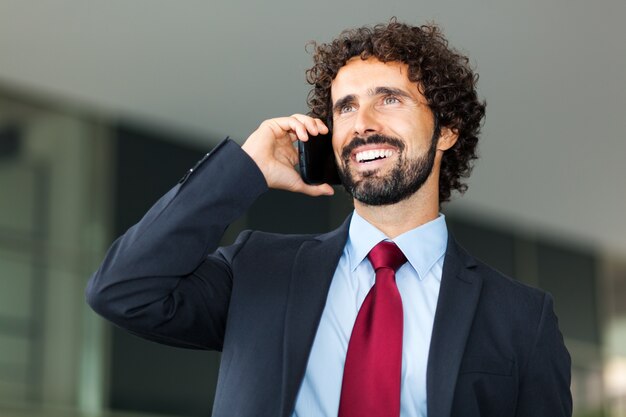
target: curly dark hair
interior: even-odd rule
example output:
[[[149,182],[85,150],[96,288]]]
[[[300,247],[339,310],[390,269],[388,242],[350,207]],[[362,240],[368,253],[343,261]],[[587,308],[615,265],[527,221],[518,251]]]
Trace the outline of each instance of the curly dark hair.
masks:
[[[409,69],[408,78],[415,82],[426,99],[440,126],[449,128],[459,136],[454,146],[445,152],[442,159],[439,186],[439,203],[449,201],[452,189],[464,193],[468,186],[461,180],[470,176],[473,160],[477,159],[476,149],[482,121],[485,114],[486,103],[478,99],[476,89],[478,78],[470,66],[468,58],[449,45],[440,28],[434,24],[411,26],[399,22],[393,17],[388,23],[345,30],[332,43],[320,44],[312,41],[314,66],[306,71],[307,82],[313,86],[307,99],[311,115],[325,121],[332,126],[331,84],[338,72],[351,57],[360,56],[362,60],[373,57],[382,62],[396,61],[407,64]]]

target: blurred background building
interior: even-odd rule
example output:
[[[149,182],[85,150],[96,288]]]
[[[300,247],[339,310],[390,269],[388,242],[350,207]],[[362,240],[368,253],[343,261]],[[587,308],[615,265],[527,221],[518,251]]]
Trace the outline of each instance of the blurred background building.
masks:
[[[304,48],[308,40],[328,41],[344,28],[387,21],[391,15],[414,25],[433,19],[443,27],[452,45],[468,53],[481,76],[479,93],[489,102],[478,161],[467,194],[444,207],[452,231],[473,254],[515,278],[552,292],[560,325],[573,360],[572,388],[576,416],[626,416],[626,163],[626,26],[626,3],[616,0],[591,3],[577,0],[477,1],[320,2],[302,5],[282,0],[265,3],[136,0],[31,2],[0,0],[0,415],[8,417],[61,416],[209,416],[220,354],[171,348],[140,340],[103,322],[84,304],[84,286],[114,238],[126,230],[205,153],[227,135],[241,143],[265,118],[307,111],[304,72],[311,61]],[[273,191],[260,198],[246,216],[230,227],[223,241],[229,244],[243,227],[288,232],[320,232],[337,226],[351,209],[349,199],[341,192],[334,198],[312,198]]]

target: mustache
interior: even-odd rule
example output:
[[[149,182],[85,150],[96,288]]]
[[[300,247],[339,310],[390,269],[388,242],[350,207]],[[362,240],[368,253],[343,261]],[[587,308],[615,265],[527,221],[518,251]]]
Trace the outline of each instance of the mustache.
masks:
[[[383,135],[379,134],[375,134],[366,138],[360,137],[355,137],[349,144],[345,146],[341,153],[341,157],[343,161],[349,161],[351,155],[353,151],[357,148],[361,146],[373,144],[387,144],[398,148],[401,153],[404,150],[405,146],[404,142],[397,138]]]

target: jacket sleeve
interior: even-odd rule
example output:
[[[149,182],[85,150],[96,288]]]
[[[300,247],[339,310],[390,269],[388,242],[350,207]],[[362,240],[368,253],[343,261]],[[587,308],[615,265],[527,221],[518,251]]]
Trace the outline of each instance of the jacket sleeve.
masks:
[[[233,246],[217,249],[218,244],[227,226],[245,212],[258,196],[268,189],[262,174],[252,159],[233,142],[226,139],[196,164],[178,184],[156,202],[143,218],[112,244],[99,268],[90,278],[86,291],[87,303],[98,313],[115,324],[145,338],[180,347],[221,350],[232,283],[231,261],[250,234],[244,232]]]
[[[538,325],[532,353],[521,376],[516,417],[572,417],[572,400],[570,388],[571,370],[571,360],[558,327],[558,321],[553,309],[553,301],[551,295],[545,294],[542,313]]]

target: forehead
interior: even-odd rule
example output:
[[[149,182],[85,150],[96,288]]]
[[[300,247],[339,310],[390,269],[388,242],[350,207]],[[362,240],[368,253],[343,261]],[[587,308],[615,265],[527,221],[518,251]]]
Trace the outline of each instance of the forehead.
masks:
[[[364,60],[359,57],[354,57],[347,61],[345,65],[341,67],[331,85],[331,99],[333,103],[340,98],[347,95],[353,95],[358,96],[363,95],[377,87],[390,87],[399,88],[413,94],[417,97],[421,95],[417,87],[417,84],[408,79],[408,75],[409,69],[407,64],[395,61],[387,62],[384,63],[373,57]]]

